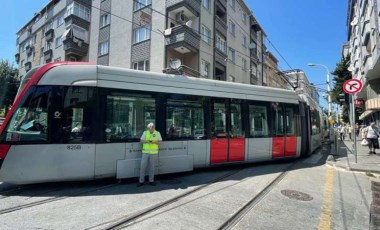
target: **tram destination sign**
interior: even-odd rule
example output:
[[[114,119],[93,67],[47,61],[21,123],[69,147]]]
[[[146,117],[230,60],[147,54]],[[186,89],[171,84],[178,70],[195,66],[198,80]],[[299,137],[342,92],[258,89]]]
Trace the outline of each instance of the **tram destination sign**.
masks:
[[[360,80],[356,79],[351,79],[346,81],[345,81],[343,85],[343,90],[348,94],[354,94],[360,92],[363,86],[362,82]]]

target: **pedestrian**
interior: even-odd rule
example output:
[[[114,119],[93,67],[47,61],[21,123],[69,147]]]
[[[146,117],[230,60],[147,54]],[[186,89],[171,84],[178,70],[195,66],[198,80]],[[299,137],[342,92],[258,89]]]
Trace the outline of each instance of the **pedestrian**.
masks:
[[[348,125],[348,131],[350,140],[352,140],[352,133],[353,129],[351,125]]]
[[[378,149],[379,149],[379,143],[378,139],[380,135],[379,132],[379,130],[374,121],[366,128],[365,133],[365,137],[368,142],[368,146],[370,151],[369,154],[376,154],[375,150]]]
[[[360,127],[358,123],[356,123],[355,127],[356,137],[360,136],[359,135],[359,133],[360,129],[359,131]]]
[[[341,141],[344,141],[346,132],[346,129],[345,124],[342,124],[342,125],[339,131],[340,133],[340,137]]]
[[[159,146],[162,142],[162,138],[160,132],[156,130],[155,131],[155,126],[152,122],[147,125],[148,130],[144,131],[139,141],[143,144],[142,149],[142,156],[140,169],[140,173],[139,182],[137,185],[137,187],[144,185],[145,177],[145,173],[148,163],[149,165],[149,184],[153,186],[157,186],[154,180],[154,177],[155,165],[158,159]]]

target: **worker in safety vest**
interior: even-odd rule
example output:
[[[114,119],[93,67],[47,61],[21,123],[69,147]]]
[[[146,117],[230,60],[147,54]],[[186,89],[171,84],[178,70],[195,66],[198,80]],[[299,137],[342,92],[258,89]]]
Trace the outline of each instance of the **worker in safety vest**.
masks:
[[[159,146],[162,142],[162,138],[160,133],[156,129],[155,131],[155,126],[152,122],[147,125],[148,130],[143,133],[140,139],[140,142],[143,143],[142,150],[142,157],[141,162],[139,182],[137,185],[137,187],[144,185],[146,168],[149,162],[149,184],[156,187],[156,183],[154,181],[154,175],[155,165],[157,161],[158,157]]]

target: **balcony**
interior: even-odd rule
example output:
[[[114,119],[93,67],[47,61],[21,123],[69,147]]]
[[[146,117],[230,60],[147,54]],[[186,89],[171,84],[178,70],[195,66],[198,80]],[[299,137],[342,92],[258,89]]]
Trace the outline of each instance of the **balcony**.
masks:
[[[66,25],[76,25],[87,30],[89,30],[90,25],[90,21],[88,21],[74,14],[70,14],[68,15],[64,18]]]
[[[51,61],[53,57],[53,53],[52,49],[49,49],[45,51],[44,54],[44,59],[46,63],[47,61],[47,63]]]
[[[227,34],[227,31],[228,27],[225,21],[221,18],[217,16],[215,18],[215,27],[219,32],[223,34]]]
[[[54,36],[54,29],[50,29],[46,31],[45,34],[45,41],[46,41],[48,42],[53,40]]]
[[[17,53],[15,55],[15,60],[17,64],[19,63],[20,59],[20,55],[21,54]]]
[[[27,55],[28,56],[29,56],[33,53],[34,49],[35,48],[31,45],[29,45],[25,47],[25,51]]]
[[[63,42],[65,53],[67,55],[73,55],[81,57],[86,57],[89,49],[89,44],[88,44],[81,40],[74,37],[70,37],[72,38],[66,38]]]
[[[184,65],[181,65],[178,69],[174,69],[168,68],[163,70],[164,73],[171,74],[176,74],[176,75],[180,74],[185,76],[189,76],[198,78],[200,77],[200,73],[197,71],[188,66]]]
[[[166,0],[167,10],[167,12],[175,10],[182,8],[186,8],[190,11],[197,17],[199,17],[199,13],[201,10],[201,0]]]
[[[217,0],[216,3],[216,5],[220,8],[228,9],[227,8],[227,0]]]
[[[198,53],[200,46],[200,40],[201,36],[186,25],[180,25],[166,30],[165,33],[168,35],[165,35],[166,39],[166,45],[168,49],[173,49],[182,54],[193,52],[194,53]]]
[[[27,73],[31,68],[31,62],[29,62],[31,61],[27,62],[24,64],[25,70]]]

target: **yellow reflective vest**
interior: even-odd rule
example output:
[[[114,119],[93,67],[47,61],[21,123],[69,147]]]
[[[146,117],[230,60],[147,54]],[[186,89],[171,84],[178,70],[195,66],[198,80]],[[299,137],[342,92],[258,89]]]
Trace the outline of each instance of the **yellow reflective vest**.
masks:
[[[143,145],[142,152],[146,154],[157,154],[159,150],[159,145],[155,143],[143,143]],[[145,131],[144,134],[144,139],[148,141],[158,141],[158,131],[155,130],[152,135],[149,131]]]

